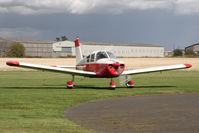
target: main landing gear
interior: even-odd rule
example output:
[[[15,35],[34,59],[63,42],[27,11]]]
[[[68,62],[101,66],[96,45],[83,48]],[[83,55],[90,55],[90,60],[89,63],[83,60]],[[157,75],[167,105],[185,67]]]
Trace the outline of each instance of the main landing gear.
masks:
[[[128,88],[133,88],[134,86],[134,82],[133,81],[129,81],[128,79],[128,75],[125,76],[126,82],[127,89]]]
[[[129,81],[128,78],[127,74],[125,77],[125,80],[127,88],[133,88],[134,86],[134,82],[133,81]],[[73,74],[72,76],[72,80],[67,82],[67,87],[68,89],[72,89],[74,85],[73,85],[75,77],[74,76]],[[111,90],[115,90],[116,86],[115,80],[114,82],[112,78],[111,77],[110,88]]]
[[[67,83],[67,87],[68,89],[72,89],[73,88],[74,76],[73,74],[72,76],[72,81],[68,81]]]
[[[134,86],[134,82],[133,81],[129,81],[128,78],[127,74],[125,77],[125,81],[127,88],[133,88]],[[111,77],[110,88],[111,90],[115,90],[116,86],[115,81],[114,82],[112,78]]]

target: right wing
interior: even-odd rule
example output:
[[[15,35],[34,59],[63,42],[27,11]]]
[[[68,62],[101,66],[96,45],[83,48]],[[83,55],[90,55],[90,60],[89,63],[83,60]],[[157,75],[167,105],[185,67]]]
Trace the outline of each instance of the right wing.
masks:
[[[148,73],[162,71],[166,71],[180,69],[189,68],[193,66],[190,64],[179,64],[177,65],[162,66],[157,67],[145,68],[141,69],[129,70],[125,71],[120,75],[133,75],[137,74]]]
[[[64,73],[68,74],[77,75],[83,76],[92,77],[96,76],[96,73],[92,72],[84,71],[80,70],[76,70],[63,68],[50,66],[40,65],[26,63],[14,61],[8,61],[6,64],[10,66],[12,66],[26,68],[41,70],[51,71],[60,73]]]

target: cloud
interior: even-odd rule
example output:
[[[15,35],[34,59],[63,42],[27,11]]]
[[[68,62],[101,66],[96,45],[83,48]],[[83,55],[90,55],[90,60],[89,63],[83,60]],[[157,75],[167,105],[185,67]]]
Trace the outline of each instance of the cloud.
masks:
[[[41,32],[38,30],[30,28],[0,28],[0,36],[3,37],[19,37],[19,38],[21,37],[34,38],[39,36],[40,34],[41,36]]]
[[[176,7],[175,8],[176,13],[179,14],[183,15],[188,14],[199,13],[199,7],[198,9],[199,3],[199,1],[197,0],[176,0],[175,3]]]
[[[103,14],[110,13],[118,14],[119,13],[123,13],[130,10],[141,10],[162,9],[174,11],[174,13],[182,15],[185,14],[199,13],[199,7],[198,9],[199,1],[197,0],[53,0],[55,1],[49,0],[0,0],[0,13],[14,13],[26,15],[33,14],[42,14],[59,13],[80,14],[88,14],[99,13]]]

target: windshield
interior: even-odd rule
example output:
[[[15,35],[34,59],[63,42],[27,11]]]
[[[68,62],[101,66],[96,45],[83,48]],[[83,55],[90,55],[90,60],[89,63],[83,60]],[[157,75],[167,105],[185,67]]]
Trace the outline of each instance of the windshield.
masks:
[[[116,59],[116,56],[111,52],[107,51],[107,53],[109,56],[109,58]]]
[[[101,51],[97,53],[96,56],[96,60],[98,60],[104,58],[108,58],[108,57],[105,51]]]

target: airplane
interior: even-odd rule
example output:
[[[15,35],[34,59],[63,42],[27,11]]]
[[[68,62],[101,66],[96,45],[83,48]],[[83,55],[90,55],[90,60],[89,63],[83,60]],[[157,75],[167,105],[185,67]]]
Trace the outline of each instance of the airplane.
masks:
[[[155,72],[160,71],[166,71],[179,69],[183,69],[192,67],[192,65],[190,64],[181,64],[165,66],[161,66],[148,68],[131,70],[125,70],[125,63],[122,61],[118,60],[114,54],[112,52],[104,50],[95,51],[83,58],[78,35],[76,39],[74,42],[75,42],[76,62],[76,66],[49,66],[41,65],[26,63],[15,61],[9,61],[5,63],[10,66],[26,68],[43,70],[55,72],[59,73],[63,73],[72,75],[72,80],[67,82],[67,88],[72,89],[74,85],[75,75],[78,75],[86,77],[95,78],[109,78],[111,79],[110,84],[110,89],[115,89],[116,87],[115,81],[112,79],[121,76],[125,76],[125,82],[127,87],[129,88],[133,88],[134,86],[134,82],[128,79],[128,75],[133,75],[138,74]],[[72,68],[74,69],[69,69]]]

